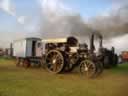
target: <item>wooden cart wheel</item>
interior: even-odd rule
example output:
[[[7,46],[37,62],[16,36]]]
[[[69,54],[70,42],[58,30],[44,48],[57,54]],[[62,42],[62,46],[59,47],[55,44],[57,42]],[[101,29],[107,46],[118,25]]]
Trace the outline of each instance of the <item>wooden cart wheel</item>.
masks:
[[[31,64],[30,63],[29,59],[26,58],[25,60],[24,58],[23,67],[27,68],[30,67]]]
[[[23,66],[23,59],[19,58],[16,58],[16,66],[18,67]]]
[[[56,74],[62,72],[63,68],[64,68],[65,62],[63,54],[59,51],[55,50],[52,50],[47,53],[45,63],[46,63],[46,67],[48,70],[49,71]]]
[[[18,58],[16,58],[16,66],[19,67],[20,65],[20,59]]]
[[[86,76],[88,78],[93,78],[95,76],[96,72],[96,64],[93,64],[95,63],[90,60],[83,60],[80,64],[80,70],[81,74]]]

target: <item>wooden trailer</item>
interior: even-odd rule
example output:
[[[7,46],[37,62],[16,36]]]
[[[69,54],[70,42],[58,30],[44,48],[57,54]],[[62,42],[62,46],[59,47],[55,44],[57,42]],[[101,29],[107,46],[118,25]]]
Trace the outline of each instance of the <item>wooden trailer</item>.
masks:
[[[39,38],[23,38],[25,39],[21,39],[19,40],[13,41],[12,45],[13,49],[13,56],[17,58],[17,66],[22,65],[25,67],[29,67],[33,61],[34,64],[34,62],[39,64],[40,59],[41,61],[42,55],[42,51],[41,42],[40,44],[41,39]]]

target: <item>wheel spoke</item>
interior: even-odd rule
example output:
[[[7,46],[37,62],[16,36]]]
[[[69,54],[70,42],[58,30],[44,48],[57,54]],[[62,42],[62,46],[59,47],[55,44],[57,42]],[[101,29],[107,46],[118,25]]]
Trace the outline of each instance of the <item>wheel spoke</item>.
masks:
[[[88,60],[83,60],[81,64],[81,68],[80,66],[81,70],[80,68],[81,73],[86,75],[88,77],[92,77],[95,73],[96,68],[94,63],[92,61]]]
[[[46,64],[47,64],[47,67],[49,71],[54,73],[58,73],[62,71],[64,65],[64,58],[63,58],[63,55],[61,54],[62,53],[56,50],[53,50],[48,53],[48,55],[46,56]],[[48,65],[50,65],[48,66]],[[49,66],[50,66],[50,67]]]

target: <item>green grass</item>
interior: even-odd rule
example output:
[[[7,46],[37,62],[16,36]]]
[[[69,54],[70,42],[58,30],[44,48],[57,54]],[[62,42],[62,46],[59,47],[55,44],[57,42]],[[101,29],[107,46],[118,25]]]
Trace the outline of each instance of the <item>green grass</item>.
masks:
[[[83,76],[80,75],[79,72],[75,71],[71,73],[67,74],[63,74],[57,75],[52,74],[41,68],[32,68],[26,69],[19,67],[21,68],[17,68],[15,65],[15,60],[8,59],[4,58],[1,58],[0,61],[0,96],[128,96],[128,90],[127,92],[128,86],[128,64],[123,64],[118,66],[120,67],[116,68],[107,70],[106,69],[102,75],[95,79],[88,79]]]

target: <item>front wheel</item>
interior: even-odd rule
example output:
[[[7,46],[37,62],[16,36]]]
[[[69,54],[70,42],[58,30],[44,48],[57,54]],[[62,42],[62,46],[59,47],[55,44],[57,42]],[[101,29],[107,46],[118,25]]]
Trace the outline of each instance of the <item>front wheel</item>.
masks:
[[[80,71],[82,75],[84,75],[89,78],[93,78],[95,75],[97,70],[96,65],[95,63],[94,65],[94,62],[90,60],[83,60],[82,62],[81,60],[80,67]]]
[[[103,68],[103,63],[99,61],[97,62],[96,63],[96,73],[95,77],[99,76],[102,72],[103,74],[104,66]]]

